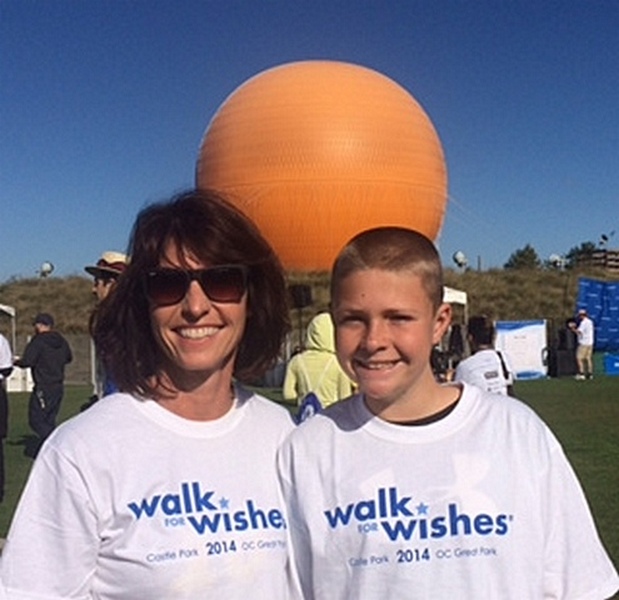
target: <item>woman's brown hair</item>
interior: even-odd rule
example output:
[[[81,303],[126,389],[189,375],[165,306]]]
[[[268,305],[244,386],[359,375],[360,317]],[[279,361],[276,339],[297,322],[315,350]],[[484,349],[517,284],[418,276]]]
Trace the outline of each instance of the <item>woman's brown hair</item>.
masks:
[[[177,195],[169,201],[148,206],[139,213],[133,227],[128,250],[131,260],[112,293],[101,304],[92,319],[91,330],[98,353],[107,371],[120,390],[151,397],[160,383],[163,354],[152,333],[149,302],[145,293],[144,280],[146,273],[159,265],[169,244],[175,245],[181,255],[187,253],[209,265],[239,264],[248,266],[248,318],[235,362],[234,376],[239,380],[252,381],[260,377],[274,363],[290,326],[284,273],[279,260],[254,223],[219,194],[211,190],[192,190]]]

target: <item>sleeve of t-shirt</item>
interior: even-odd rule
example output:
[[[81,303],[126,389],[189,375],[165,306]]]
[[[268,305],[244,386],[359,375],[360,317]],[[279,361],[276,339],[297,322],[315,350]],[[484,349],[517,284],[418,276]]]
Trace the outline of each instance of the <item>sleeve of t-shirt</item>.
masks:
[[[288,547],[287,575],[290,589],[294,590],[293,598],[313,598],[312,583],[312,567],[311,545],[309,541],[309,534],[306,523],[299,511],[295,487],[293,481],[291,460],[292,450],[287,439],[279,449],[277,459],[279,483],[279,491],[284,503],[286,512]]]
[[[546,476],[547,489],[545,510],[548,525],[544,579],[545,583],[544,598],[577,598],[583,600],[597,600],[611,597],[619,587],[619,579],[598,535],[591,513],[581,486],[561,447],[557,443],[551,453],[551,460]]]
[[[10,347],[8,341],[2,336],[0,336],[0,369],[12,368],[12,355]]]
[[[91,578],[95,570],[99,544],[96,516],[82,477],[76,465],[47,443],[37,457],[12,522],[0,564],[0,579],[3,583],[7,598],[32,599],[90,599]]]

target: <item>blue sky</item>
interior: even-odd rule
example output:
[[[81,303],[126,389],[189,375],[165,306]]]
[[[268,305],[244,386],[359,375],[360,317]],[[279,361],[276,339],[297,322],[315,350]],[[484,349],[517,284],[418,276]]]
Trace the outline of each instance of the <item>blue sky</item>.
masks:
[[[34,276],[44,260],[54,263],[56,276],[79,274],[106,249],[124,249],[134,217],[141,207],[192,185],[200,141],[210,120],[225,98],[247,79],[274,65],[306,59],[331,59],[356,63],[380,71],[407,89],[429,113],[443,143],[449,176],[449,202],[438,244],[447,265],[456,250],[464,251],[472,266],[503,266],[512,252],[530,243],[543,259],[613,232],[609,246],[619,248],[619,3],[614,0],[495,0],[309,1],[161,0],[0,0],[0,280]]]

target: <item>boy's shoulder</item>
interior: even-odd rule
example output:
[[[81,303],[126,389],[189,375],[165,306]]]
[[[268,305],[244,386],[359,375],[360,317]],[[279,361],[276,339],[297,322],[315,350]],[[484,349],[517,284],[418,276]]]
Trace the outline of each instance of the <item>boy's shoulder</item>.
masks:
[[[361,393],[336,403],[298,426],[289,437],[290,445],[316,445],[317,440],[362,431],[376,437],[387,439],[397,442],[414,440],[418,442],[431,441],[454,435],[498,426],[502,424],[526,436],[545,438],[549,429],[535,411],[520,400],[506,395],[486,392],[474,386],[462,382],[460,399],[455,409],[446,417],[429,425],[415,426],[399,425],[388,423],[373,415],[365,405]]]

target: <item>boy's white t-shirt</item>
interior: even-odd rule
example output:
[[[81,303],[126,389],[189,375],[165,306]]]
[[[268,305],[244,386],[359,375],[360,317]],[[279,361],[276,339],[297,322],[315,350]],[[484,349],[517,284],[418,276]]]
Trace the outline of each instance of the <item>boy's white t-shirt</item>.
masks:
[[[339,403],[301,425],[283,444],[278,458],[284,495],[290,510],[289,520],[297,576],[306,598],[321,600],[382,600],[410,598],[493,600],[539,600],[543,598],[598,599],[609,597],[619,586],[617,575],[598,538],[584,495],[554,435],[528,407],[513,398],[488,394],[465,384],[462,396],[452,413],[442,420],[425,426],[392,425],[369,413],[360,395]]]
[[[0,576],[8,598],[31,599],[80,598],[138,600],[289,598],[284,575],[287,554],[284,517],[275,469],[275,450],[294,426],[287,411],[268,400],[238,388],[234,408],[215,422],[197,422],[180,418],[153,401],[137,399],[124,393],[108,396],[77,417],[60,426],[48,440],[38,456],[13,521],[0,565]]]

